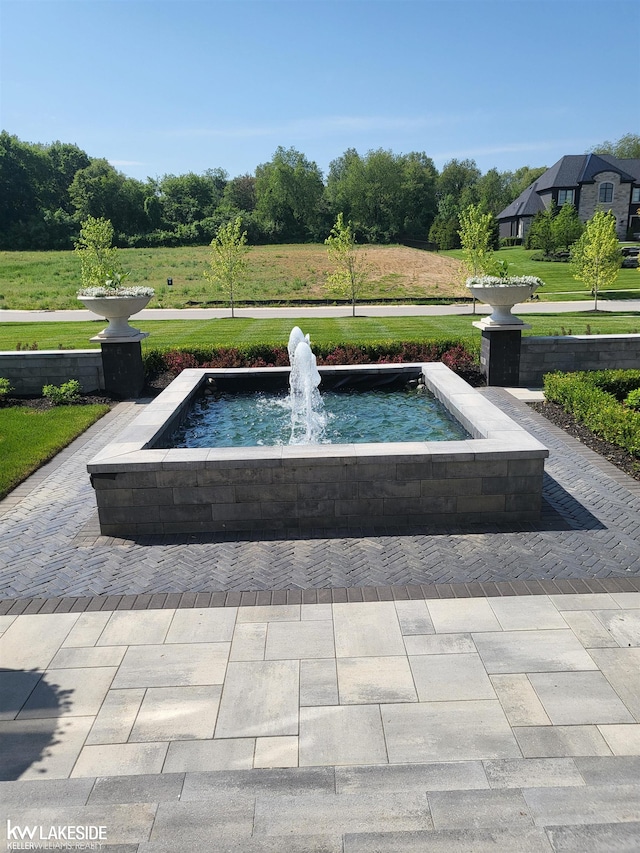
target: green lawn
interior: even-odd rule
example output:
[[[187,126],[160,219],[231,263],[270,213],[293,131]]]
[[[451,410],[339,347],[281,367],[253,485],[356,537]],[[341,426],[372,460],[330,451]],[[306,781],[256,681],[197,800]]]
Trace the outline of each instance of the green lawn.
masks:
[[[331,267],[325,244],[288,244],[250,247],[247,257],[247,274],[236,294],[238,301],[243,298],[285,302],[289,300],[327,300],[326,277]],[[156,293],[149,307],[176,308],[207,305],[214,301],[224,301],[224,297],[204,276],[211,249],[207,246],[119,250],[122,267],[129,273],[127,284],[153,287]],[[23,252],[0,252],[0,308],[19,310],[54,310],[82,307],[75,297],[80,284],[80,264],[73,251]],[[449,258],[401,246],[367,246],[366,250],[371,272],[367,295],[371,298],[412,299],[454,297],[465,293],[458,265]],[[167,278],[173,279],[172,287],[167,286]]]
[[[538,291],[541,301],[567,301],[592,299],[590,291],[580,282],[573,278],[570,263],[532,261],[531,256],[538,253],[517,246],[503,249],[495,253],[497,259],[506,261],[509,265],[509,274],[514,275],[528,275],[540,277],[545,286]],[[640,298],[640,271],[636,269],[621,269],[614,287],[609,291],[600,291],[600,297],[609,299]],[[462,250],[454,250],[442,253],[457,259],[462,259]]]
[[[367,289],[367,298],[410,299],[455,298],[467,294],[459,267],[452,262],[461,258],[461,251],[431,253],[399,246],[366,246],[371,268],[371,281]],[[72,250],[45,252],[0,252],[0,309],[51,310],[81,307],[75,296],[80,284],[79,263]],[[154,287],[157,292],[149,307],[179,308],[205,305],[222,298],[203,277],[210,249],[206,246],[148,249],[124,249],[120,251],[123,267],[131,273],[127,283]],[[247,287],[237,295],[275,302],[310,299],[326,299],[325,282],[329,266],[325,246],[321,244],[251,246],[248,256]],[[532,252],[518,246],[496,252],[496,258],[507,260],[514,275],[537,275],[546,283],[539,296],[545,300],[591,298],[587,289],[572,278],[570,264],[531,261]],[[614,291],[618,297],[640,295],[640,273],[633,268],[620,271]],[[168,277],[174,280],[170,289],[166,283]]]
[[[481,332],[472,326],[472,315],[431,317],[395,317],[377,318],[367,317],[276,319],[229,318],[208,320],[137,321],[135,325],[151,335],[142,342],[143,350],[188,347],[240,347],[253,344],[286,345],[292,326],[299,325],[317,344],[356,344],[382,340],[419,341],[454,337],[471,341],[479,341]],[[97,346],[88,339],[104,327],[104,321],[88,322],[5,323],[0,325],[0,350],[14,351],[19,343],[23,346],[37,343],[39,349],[88,349]],[[582,334],[640,333],[640,313],[615,314],[587,311],[544,315],[519,315],[533,327],[523,334],[549,335],[569,333]]]
[[[84,431],[92,424],[109,411],[109,407],[105,405],[88,405],[86,406],[61,406],[45,411],[39,411],[26,407],[14,407],[0,408],[0,499]]]

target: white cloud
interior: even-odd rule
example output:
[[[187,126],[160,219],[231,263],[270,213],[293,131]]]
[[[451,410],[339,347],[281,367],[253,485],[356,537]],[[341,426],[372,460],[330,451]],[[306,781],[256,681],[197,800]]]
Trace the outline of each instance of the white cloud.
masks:
[[[447,159],[471,158],[510,153],[527,152],[540,152],[562,150],[565,154],[582,153],[585,148],[584,140],[544,140],[546,141],[509,143],[495,145],[477,146],[456,150],[449,150],[431,155],[436,161]]]
[[[368,133],[380,131],[395,131],[408,132],[460,123],[469,120],[470,116],[466,114],[458,116],[453,115],[433,116],[331,116],[294,119],[274,124],[235,126],[231,124],[227,126],[177,129],[167,132],[171,136],[202,138],[232,138],[236,139],[275,136],[280,138],[284,135],[306,137],[327,136],[344,133]]]

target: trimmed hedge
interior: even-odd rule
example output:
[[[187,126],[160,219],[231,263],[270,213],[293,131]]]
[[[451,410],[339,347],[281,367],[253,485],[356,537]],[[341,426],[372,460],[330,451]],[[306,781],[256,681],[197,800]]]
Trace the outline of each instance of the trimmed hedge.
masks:
[[[630,391],[640,388],[640,370],[633,369],[617,370],[592,371],[586,374],[594,385],[604,391],[614,396],[618,402],[624,401],[628,395]]]
[[[622,402],[631,391],[640,387],[640,370],[623,371],[619,370],[587,372],[547,374],[544,378],[544,390],[546,399],[559,404],[595,434],[636,456],[640,456],[640,413],[626,406]]]
[[[464,375],[479,372],[479,351],[453,338],[419,343],[411,342],[383,341],[360,345],[338,344],[314,345],[314,351],[319,365],[332,365],[374,363],[429,362],[442,361],[452,369]],[[176,375],[184,369],[197,367],[226,368],[289,366],[288,354],[286,346],[251,345],[243,348],[231,347],[190,348],[168,350],[154,349],[146,351],[143,356],[147,378],[153,378],[166,372]]]

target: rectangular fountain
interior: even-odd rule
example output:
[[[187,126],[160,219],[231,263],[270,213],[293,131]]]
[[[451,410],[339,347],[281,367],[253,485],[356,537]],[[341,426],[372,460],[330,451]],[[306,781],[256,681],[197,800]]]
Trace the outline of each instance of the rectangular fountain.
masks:
[[[105,535],[127,537],[151,534],[236,532],[264,528],[275,530],[355,528],[375,524],[395,527],[420,525],[427,531],[437,525],[533,520],[540,515],[544,463],[548,450],[476,390],[441,363],[320,367],[323,385],[335,385],[347,377],[359,384],[400,376],[409,380],[421,377],[427,389],[439,400],[471,436],[461,440],[344,444],[301,444],[251,447],[175,448],[163,446],[181,423],[190,406],[213,380],[220,387],[278,386],[287,380],[290,368],[192,369],[184,371],[109,445],[87,465],[97,500],[101,532]]]

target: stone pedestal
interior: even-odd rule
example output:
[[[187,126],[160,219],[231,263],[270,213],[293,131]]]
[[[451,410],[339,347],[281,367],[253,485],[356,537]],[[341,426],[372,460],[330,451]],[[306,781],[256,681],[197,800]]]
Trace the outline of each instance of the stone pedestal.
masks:
[[[519,383],[520,365],[521,331],[526,328],[531,328],[526,324],[503,326],[491,325],[482,320],[472,324],[482,331],[481,351],[480,358],[484,375],[488,386],[517,387]]]
[[[119,339],[111,337],[106,341],[98,335],[90,340],[99,340],[101,345],[105,390],[119,399],[136,398],[141,395],[144,385],[144,369],[141,350],[141,340],[148,336],[148,333],[140,333],[134,337],[128,337]]]

